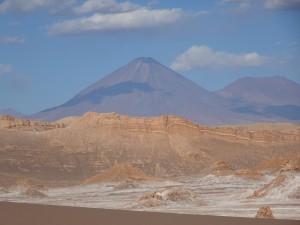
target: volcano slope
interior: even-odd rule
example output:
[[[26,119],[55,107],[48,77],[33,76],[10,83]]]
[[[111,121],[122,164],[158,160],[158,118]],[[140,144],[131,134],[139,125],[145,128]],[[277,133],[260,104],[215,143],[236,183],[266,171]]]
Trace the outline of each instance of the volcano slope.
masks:
[[[209,125],[224,124],[235,124],[253,121],[261,121],[264,116],[256,117],[250,116],[229,110],[231,102],[224,98],[220,97],[214,93],[208,91],[174,71],[149,57],[142,57],[136,59],[92,84],[81,91],[68,101],[59,106],[47,109],[30,116],[31,119],[46,121],[54,121],[69,116],[80,116],[89,111],[104,113],[111,112],[115,112],[132,116],[147,117],[169,114],[181,116],[198,123]]]
[[[233,170],[249,169],[275,157],[286,157],[299,152],[300,126],[296,124],[258,125],[231,127],[205,127],[176,116],[167,115],[147,118],[141,117],[131,117],[114,113],[108,113],[102,114],[90,112],[80,117],[68,117],[53,123],[46,123],[4,116],[0,117],[0,185],[7,186],[12,184],[21,178],[26,178],[59,184],[74,182],[81,182],[102,172],[112,167],[121,169],[124,164],[131,168],[130,171],[138,171],[146,177],[168,178],[198,174],[209,169],[214,165],[226,165]]]

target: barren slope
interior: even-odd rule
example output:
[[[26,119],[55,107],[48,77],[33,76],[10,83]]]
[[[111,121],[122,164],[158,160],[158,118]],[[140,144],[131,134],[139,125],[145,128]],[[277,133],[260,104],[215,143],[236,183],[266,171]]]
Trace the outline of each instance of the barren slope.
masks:
[[[3,125],[15,119],[8,117],[0,117],[0,175],[9,183],[21,177],[51,181],[81,181],[93,176],[117,164],[129,163],[134,167],[150,176],[163,177],[169,177],[201,173],[215,163],[223,162],[234,170],[251,168],[260,163],[273,157],[285,156],[299,151],[299,125],[293,125],[284,132],[260,129],[251,130],[241,127],[205,127],[176,116],[164,116],[147,118],[126,116],[113,113],[102,114],[94,113],[87,113],[82,117],[60,120],[66,124],[47,123],[46,129],[41,129],[44,123],[30,121],[22,124],[22,126],[11,126]]]

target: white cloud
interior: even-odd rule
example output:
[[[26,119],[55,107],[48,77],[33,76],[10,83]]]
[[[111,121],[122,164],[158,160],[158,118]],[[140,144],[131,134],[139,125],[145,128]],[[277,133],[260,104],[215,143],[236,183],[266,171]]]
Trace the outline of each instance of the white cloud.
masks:
[[[265,8],[273,10],[300,10],[300,0],[266,0],[265,3]]]
[[[266,57],[262,56],[255,52],[239,54],[230,53],[221,51],[214,51],[209,47],[204,45],[200,46],[194,45],[186,51],[177,57],[173,63],[171,64],[171,68],[178,71],[186,71],[199,68],[215,68],[234,67],[257,66],[262,65],[266,61]]]
[[[67,2],[75,2],[72,0],[4,0],[0,5],[0,12],[4,13],[8,12],[21,13],[28,13],[42,9],[43,9],[56,6],[60,4],[64,4]]]
[[[12,72],[13,68],[11,65],[7,64],[0,64],[0,77],[5,74],[8,73]]]
[[[91,12],[100,11],[119,12],[123,12],[136,10],[136,9],[140,8],[140,6],[136,4],[132,3],[128,1],[123,2],[119,3],[114,0],[87,0],[80,6],[74,7],[73,9],[74,13],[79,14],[81,14]]]
[[[23,43],[27,40],[26,39],[22,37],[10,36],[0,36],[0,43],[5,44],[14,44]]]
[[[131,29],[140,29],[160,26],[172,23],[178,20],[182,15],[182,11],[179,9],[159,9],[151,10],[144,8],[129,12],[125,12],[110,14],[102,14],[98,13],[91,16],[72,20],[68,20],[54,24],[49,29],[49,34],[52,35],[79,34],[102,32]]]

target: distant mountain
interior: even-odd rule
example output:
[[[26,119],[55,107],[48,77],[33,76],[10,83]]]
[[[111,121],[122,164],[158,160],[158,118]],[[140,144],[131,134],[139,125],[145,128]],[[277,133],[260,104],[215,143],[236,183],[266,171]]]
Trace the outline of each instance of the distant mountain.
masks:
[[[15,117],[19,117],[23,118],[27,116],[27,115],[17,111],[13,109],[0,109],[0,115],[9,115]]]
[[[271,105],[296,105],[300,106],[300,85],[293,81],[281,76],[274,76],[272,77],[248,77],[242,78],[230,84],[221,90],[217,92],[218,95],[232,100],[239,101],[245,103],[261,103]]]
[[[204,89],[153,59],[147,57],[143,57],[134,60],[128,64],[124,66],[83,90],[74,97],[65,103],[59,106],[45,110],[33,116],[32,118],[41,120],[52,121],[68,116],[81,115],[88,111],[103,112],[115,112],[132,116],[158,116],[164,114],[169,114],[182,116],[199,123],[204,124],[222,124],[239,122],[243,120],[238,113],[232,112],[227,109],[226,101],[214,94]]]
[[[231,110],[242,114],[255,115],[263,117],[275,118],[279,118],[291,120],[300,120],[300,85],[297,83],[284,77],[278,76],[274,76],[272,77],[248,77],[242,78],[230,84],[216,93],[220,96],[231,101]]]
[[[54,121],[69,116],[79,116],[89,111],[100,112],[104,113],[109,112],[114,112],[131,116],[140,116],[144,117],[157,116],[164,114],[181,116],[198,123],[205,125],[216,125],[235,124],[259,122],[291,122],[300,121],[300,85],[283,77],[256,78],[250,77],[240,79],[217,92],[211,92],[206,90],[150,57],[142,57],[134,60],[83,90],[71,99],[59,106],[42,111],[29,117],[32,119],[47,121]]]

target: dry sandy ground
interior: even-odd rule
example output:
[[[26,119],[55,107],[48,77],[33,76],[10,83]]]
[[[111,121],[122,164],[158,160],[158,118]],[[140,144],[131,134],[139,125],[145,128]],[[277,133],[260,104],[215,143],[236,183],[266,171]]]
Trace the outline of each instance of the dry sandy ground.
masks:
[[[101,224],[110,225],[178,225],[186,224],[193,225],[205,225],[209,224],[218,225],[272,225],[298,225],[300,221],[269,219],[259,219],[241,218],[210,216],[179,214],[166,213],[142,212],[119,210],[99,209],[95,209],[75,207],[55,206],[33,204],[0,202],[0,225],[58,225],[97,225]]]
[[[159,181],[125,181],[105,182],[94,184],[88,184],[64,187],[44,187],[41,185],[23,185],[13,186],[8,189],[0,189],[0,202],[15,202],[35,204],[67,206],[106,209],[142,211],[174,213],[178,213],[219,216],[254,218],[257,212],[260,207],[266,205],[270,206],[275,218],[280,219],[298,220],[300,223],[300,204],[299,200],[300,180],[300,174],[295,172],[275,176],[267,175],[256,179],[234,175],[218,176],[211,175],[203,176],[188,177],[175,180]]]

